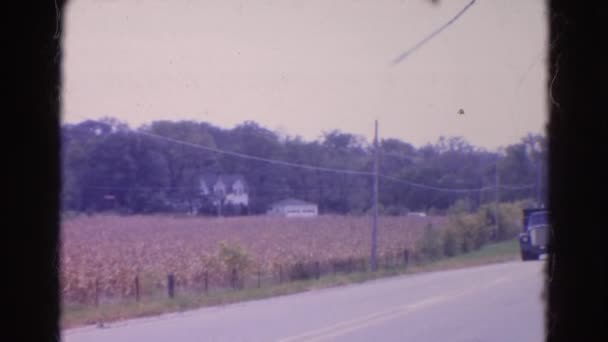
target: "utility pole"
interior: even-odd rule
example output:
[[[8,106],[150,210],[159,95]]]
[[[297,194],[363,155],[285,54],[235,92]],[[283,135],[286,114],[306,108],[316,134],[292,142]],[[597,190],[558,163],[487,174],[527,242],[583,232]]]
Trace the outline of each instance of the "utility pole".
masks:
[[[218,200],[217,209],[217,215],[218,217],[222,217],[222,207],[224,200],[224,196],[222,195],[224,194],[220,195],[220,199]]]
[[[375,273],[377,266],[377,230],[378,208],[378,174],[379,166],[378,143],[378,122],[376,119],[375,123],[374,148],[374,160],[373,183],[373,206],[372,227],[371,246],[370,267],[371,271]]]
[[[222,193],[220,192],[216,195],[217,203],[217,217],[222,217],[222,211],[223,199],[224,197]]]
[[[496,165],[495,172],[495,222],[494,233],[494,237],[495,241],[498,237],[499,217],[499,180],[498,165]]]

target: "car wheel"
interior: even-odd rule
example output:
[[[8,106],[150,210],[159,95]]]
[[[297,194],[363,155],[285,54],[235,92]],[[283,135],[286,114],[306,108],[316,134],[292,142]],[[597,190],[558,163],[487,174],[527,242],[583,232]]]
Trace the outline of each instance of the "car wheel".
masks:
[[[534,259],[532,254],[528,252],[522,251],[521,254],[522,260],[525,261],[529,261]]]

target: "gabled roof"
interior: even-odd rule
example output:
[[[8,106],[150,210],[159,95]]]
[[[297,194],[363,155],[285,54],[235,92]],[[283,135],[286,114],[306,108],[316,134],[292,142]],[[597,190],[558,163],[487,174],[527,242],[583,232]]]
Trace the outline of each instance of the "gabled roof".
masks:
[[[273,206],[277,206],[296,205],[316,205],[316,204],[296,199],[291,198],[273,203]]]
[[[243,176],[239,174],[205,174],[200,177],[201,181],[204,181],[207,186],[211,187],[217,183],[220,179],[226,186],[230,187],[237,181],[241,181],[246,188],[247,184]]]

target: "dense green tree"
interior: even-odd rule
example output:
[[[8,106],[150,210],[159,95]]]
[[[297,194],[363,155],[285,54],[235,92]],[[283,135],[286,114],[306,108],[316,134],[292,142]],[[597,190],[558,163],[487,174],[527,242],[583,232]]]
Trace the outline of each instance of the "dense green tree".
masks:
[[[89,212],[113,210],[129,213],[184,211],[215,214],[213,200],[200,194],[200,176],[204,174],[241,174],[246,178],[250,199],[250,207],[224,207],[224,214],[264,213],[273,202],[291,197],[317,203],[322,213],[361,214],[370,211],[372,176],[293,167],[284,163],[309,165],[325,168],[372,172],[374,162],[374,147],[363,137],[335,130],[324,133],[319,140],[306,141],[299,137],[284,137],[250,120],[231,129],[224,129],[205,123],[190,121],[155,121],[133,130],[117,119],[105,118],[98,121],[89,121],[62,126],[63,186],[62,201],[64,210]],[[500,200],[514,200],[544,196],[546,142],[544,136],[529,134],[516,143],[496,152],[476,148],[461,137],[440,137],[437,142],[417,148],[406,142],[393,138],[380,140],[378,150],[381,172],[379,199],[383,214],[399,215],[412,211],[444,212],[455,203],[466,203],[469,212],[494,201],[497,193],[494,187],[497,171],[502,185],[539,185],[523,189],[504,187],[498,193]],[[473,189],[485,188],[484,191],[462,192],[437,191],[432,188]],[[250,156],[245,159],[233,153]],[[279,161],[268,163],[259,159]]]

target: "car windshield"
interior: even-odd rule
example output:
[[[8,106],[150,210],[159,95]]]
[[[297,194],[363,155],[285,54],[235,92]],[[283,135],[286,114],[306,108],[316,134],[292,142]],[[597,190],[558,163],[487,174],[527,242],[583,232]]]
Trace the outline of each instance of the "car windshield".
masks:
[[[536,213],[531,215],[529,219],[529,224],[530,226],[541,225],[545,225],[549,223],[548,213],[547,212],[543,212],[541,213]]]

